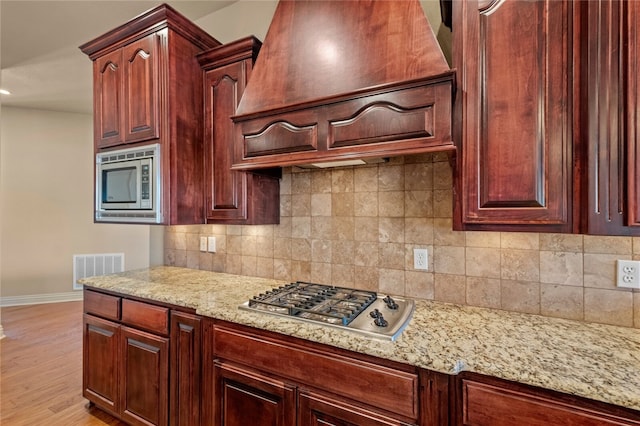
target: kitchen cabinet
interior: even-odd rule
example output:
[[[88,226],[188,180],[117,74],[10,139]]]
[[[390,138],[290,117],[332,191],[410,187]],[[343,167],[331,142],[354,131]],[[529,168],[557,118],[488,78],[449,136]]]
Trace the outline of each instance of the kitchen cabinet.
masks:
[[[191,426],[200,424],[200,407],[201,347],[201,318],[196,315],[171,310],[171,320],[170,347],[171,352],[170,371],[170,424],[176,426]]]
[[[203,88],[201,82],[201,71],[196,54],[220,45],[218,41],[167,5],[163,4],[79,47],[93,61],[94,91],[94,147],[96,152],[122,148],[126,145],[142,146],[154,143],[160,144],[163,225],[204,223],[203,192],[203,147]]]
[[[522,426],[577,425],[584,426],[627,425],[640,425],[640,416],[617,408],[567,395],[563,395],[501,380],[473,374],[464,374],[459,379],[460,392],[458,418],[460,425],[479,426],[510,426],[516,424]]]
[[[348,424],[369,425],[416,425],[419,417],[419,389],[416,369],[399,364],[372,359],[332,348],[228,323],[215,322],[211,329],[213,335],[206,339],[213,345],[212,352],[215,359],[215,369],[213,384],[214,405],[218,407],[213,424],[220,425],[247,424],[266,424],[289,425],[300,425],[329,424],[344,425]],[[264,412],[274,423],[262,419],[257,423],[253,412],[245,407],[253,407]]]
[[[577,5],[571,1],[546,0],[526,2],[516,0],[496,1],[462,0],[454,4],[453,26],[454,48],[453,66],[457,71],[457,86],[455,120],[456,137],[460,151],[457,157],[454,215],[454,228],[461,229],[524,230],[554,232],[570,232],[573,228],[572,208],[573,178],[573,103],[576,86],[573,78],[575,57],[574,36],[578,27]]]
[[[627,152],[627,198],[628,202],[627,209],[627,226],[633,226],[636,230],[640,229],[640,59],[640,30],[639,26],[640,20],[640,3],[633,1],[626,1],[623,5],[623,36],[626,41],[624,52],[626,71],[626,115],[627,125],[626,130]],[[640,236],[640,231],[635,232]]]
[[[234,114],[250,75],[261,44],[255,37],[248,37],[210,50],[197,55],[204,72],[205,111],[204,116],[204,169],[205,213],[207,223],[244,224],[270,224],[279,223],[279,178],[280,169],[271,172],[259,172],[253,173],[230,170],[235,158],[241,156],[241,147],[235,143],[239,135],[231,119]]]

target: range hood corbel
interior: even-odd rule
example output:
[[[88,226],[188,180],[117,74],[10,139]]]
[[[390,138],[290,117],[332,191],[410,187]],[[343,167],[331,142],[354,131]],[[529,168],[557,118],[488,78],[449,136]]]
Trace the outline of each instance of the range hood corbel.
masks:
[[[348,1],[280,0],[251,76],[233,119],[242,149],[232,168],[240,170],[385,157],[439,151],[455,151],[451,129],[455,72],[449,68],[418,0],[377,1],[373,0]]]

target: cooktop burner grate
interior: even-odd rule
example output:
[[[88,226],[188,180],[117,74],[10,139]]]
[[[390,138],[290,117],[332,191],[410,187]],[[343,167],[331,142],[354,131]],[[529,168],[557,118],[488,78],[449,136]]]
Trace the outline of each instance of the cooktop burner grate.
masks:
[[[324,322],[346,326],[351,323],[354,319],[377,299],[377,294],[373,292],[297,281],[268,291],[252,298],[248,303],[251,308]]]

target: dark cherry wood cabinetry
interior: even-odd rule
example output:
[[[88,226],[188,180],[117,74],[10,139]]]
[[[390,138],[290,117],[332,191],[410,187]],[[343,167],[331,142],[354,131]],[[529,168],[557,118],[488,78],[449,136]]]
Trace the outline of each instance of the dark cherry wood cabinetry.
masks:
[[[636,1],[628,1],[624,4],[623,25],[623,34],[626,43],[624,52],[626,75],[626,119],[627,163],[627,198],[628,202],[627,211],[627,224],[638,229],[640,225],[640,59],[640,4]]]
[[[94,142],[96,151],[119,148],[132,144],[160,143],[163,224],[204,224],[202,172],[203,108],[203,91],[201,81],[201,71],[196,54],[220,45],[219,42],[164,3],[121,26],[81,46],[80,49],[94,61]]]
[[[627,425],[640,425],[640,415],[625,410],[586,400],[509,382],[477,375],[470,374],[458,379],[460,394],[458,416],[458,424],[467,426],[544,426],[577,425],[584,426]]]
[[[170,424],[177,426],[191,426],[200,424],[200,397],[202,340],[201,335],[202,330],[200,317],[196,315],[173,311],[171,315],[170,352],[171,356],[170,365]]]
[[[242,224],[268,224],[279,223],[279,169],[273,173],[251,173],[231,170],[234,159],[241,156],[241,147],[235,142],[240,136],[231,119],[235,112],[249,78],[261,44],[255,37],[248,37],[199,54],[198,59],[204,71],[205,110],[204,115],[204,155],[205,161],[204,174],[205,208],[206,222],[211,223]]]

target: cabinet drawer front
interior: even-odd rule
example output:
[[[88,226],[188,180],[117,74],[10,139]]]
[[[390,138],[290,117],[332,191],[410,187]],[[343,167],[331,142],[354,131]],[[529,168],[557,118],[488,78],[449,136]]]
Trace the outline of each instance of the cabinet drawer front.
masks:
[[[401,371],[326,351],[281,342],[263,337],[250,335],[234,330],[217,327],[214,330],[214,352],[217,357],[249,365],[253,368],[283,377],[359,401],[365,402],[369,405],[393,412],[416,420],[418,413],[418,379],[417,374]]]
[[[122,302],[122,322],[129,325],[160,334],[165,336],[169,334],[169,309],[145,303],[124,299]]]
[[[84,299],[84,312],[105,318],[118,321],[120,320],[121,306],[121,299],[120,297],[108,295],[92,291],[85,290],[83,295]]]

